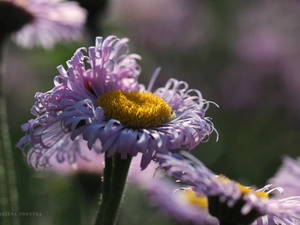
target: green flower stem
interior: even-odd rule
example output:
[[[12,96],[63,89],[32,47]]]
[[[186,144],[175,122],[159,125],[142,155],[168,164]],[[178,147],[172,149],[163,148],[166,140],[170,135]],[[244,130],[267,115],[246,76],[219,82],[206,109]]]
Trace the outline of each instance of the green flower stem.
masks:
[[[114,225],[117,220],[117,216],[118,212],[122,199],[126,183],[128,171],[131,163],[131,157],[125,160],[121,158],[120,154],[115,154],[111,157],[107,157],[105,154],[104,182],[103,192],[99,210],[97,217],[95,225]]]
[[[7,115],[6,102],[4,93],[3,88],[3,80],[4,68],[2,64],[2,48],[4,43],[5,37],[0,36],[0,212],[9,212],[13,213],[18,211],[18,194],[17,189],[15,172],[14,163],[11,145],[10,141],[9,130],[7,119]],[[6,225],[16,225],[20,224],[19,217],[13,216],[9,217],[1,216],[0,219],[1,224]]]

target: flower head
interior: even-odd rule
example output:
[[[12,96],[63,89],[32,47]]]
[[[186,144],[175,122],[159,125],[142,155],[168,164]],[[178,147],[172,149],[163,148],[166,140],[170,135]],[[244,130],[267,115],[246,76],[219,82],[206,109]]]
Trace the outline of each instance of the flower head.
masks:
[[[207,196],[209,213],[220,221],[221,224],[250,224],[254,222],[258,223],[267,224],[275,222],[277,224],[296,224],[296,221],[300,219],[300,197],[298,196],[278,200],[276,199],[269,198],[269,193],[275,190],[282,190],[279,188],[269,190],[271,185],[267,185],[261,189],[257,189],[250,187],[246,187],[223,176],[217,176],[207,168],[199,161],[193,159],[194,166],[190,160],[173,157],[169,155],[159,155],[161,163],[161,167],[166,169],[167,173],[181,182],[190,186],[188,189],[193,191],[197,194]],[[185,154],[187,156],[192,158],[192,156]]]
[[[81,30],[84,24],[86,17],[86,11],[80,7],[76,2],[63,2],[63,0],[4,0],[0,2],[0,23],[4,34],[9,34],[15,32],[13,37],[18,44],[24,47],[29,48],[36,46],[41,46],[45,48],[50,48],[57,42],[75,40],[79,38],[81,34]]]
[[[71,60],[67,62],[68,67],[66,71],[62,66],[58,67],[59,75],[55,77],[55,88],[45,93],[36,93],[36,102],[32,109],[32,113],[37,117],[22,126],[26,134],[18,144],[27,156],[28,162],[36,166],[45,166],[53,154],[60,155],[73,152],[72,148],[65,149],[60,147],[72,145],[75,140],[85,140],[90,149],[94,148],[97,140],[101,143],[101,151],[109,157],[116,153],[121,154],[123,158],[129,156],[136,156],[139,152],[144,153],[140,164],[143,169],[149,164],[155,152],[166,153],[170,150],[181,148],[192,149],[209,138],[210,133],[214,130],[212,123],[204,116],[209,104],[202,97],[198,90],[189,89],[187,83],[173,79],[169,80],[165,86],[150,93],[156,74],[147,89],[137,81],[141,70],[136,60],[141,58],[135,54],[129,54],[127,43],[128,39],[124,38],[119,40],[115,36],[110,36],[104,40],[96,38],[96,46],[89,47],[87,56],[83,55],[86,49],[82,48],[77,50]],[[78,151],[78,155],[83,155]]]

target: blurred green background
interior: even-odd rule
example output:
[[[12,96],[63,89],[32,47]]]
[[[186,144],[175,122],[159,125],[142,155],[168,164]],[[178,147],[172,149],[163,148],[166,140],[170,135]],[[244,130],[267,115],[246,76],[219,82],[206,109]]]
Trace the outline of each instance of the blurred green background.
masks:
[[[218,174],[223,174],[244,184],[262,186],[276,172],[283,155],[298,156],[300,109],[299,105],[300,95],[300,77],[299,73],[300,55],[298,44],[300,40],[300,2],[290,0],[284,1],[246,1],[230,0],[226,1],[214,0],[209,1],[193,0],[117,0],[108,2],[105,11],[101,11],[96,24],[101,36],[115,35],[130,38],[130,51],[141,55],[143,59],[140,63],[142,67],[141,83],[147,85],[155,69],[160,66],[162,70],[155,84],[155,88],[163,86],[170,77],[188,82],[191,88],[200,90],[204,98],[219,104],[219,109],[212,104],[206,115],[212,118],[219,135],[219,142],[216,137],[213,133],[208,143],[201,144],[191,152]],[[43,217],[21,217],[21,224],[60,225],[70,224],[75,225],[92,224],[97,207],[100,178],[94,175],[77,175],[67,176],[55,174],[40,174],[29,168],[20,151],[15,148],[14,154],[21,212],[41,212]],[[94,45],[90,34],[86,29],[83,41],[66,45],[57,45],[54,49],[47,51],[40,49],[22,50],[9,41],[4,61],[6,67],[5,80],[5,89],[8,105],[8,116],[13,147],[23,135],[19,126],[31,118],[30,109],[34,102],[34,94],[39,91],[45,92],[53,88],[53,78],[58,74],[56,67],[67,62],[78,47]],[[144,194],[136,187],[128,186],[128,193],[121,208],[119,225],[134,224],[174,224],[170,219],[166,218],[150,207]]]

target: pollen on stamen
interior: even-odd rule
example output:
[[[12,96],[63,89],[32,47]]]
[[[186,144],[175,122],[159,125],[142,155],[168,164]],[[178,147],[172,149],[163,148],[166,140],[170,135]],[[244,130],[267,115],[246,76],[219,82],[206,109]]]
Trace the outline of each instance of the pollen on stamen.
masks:
[[[115,119],[120,121],[126,127],[139,129],[146,128],[153,128],[161,126],[165,123],[169,122],[177,117],[176,116],[172,109],[163,99],[158,97],[151,93],[145,92],[139,92],[135,91],[129,92],[124,92],[120,90],[115,90],[102,95],[98,98],[97,103],[104,111],[104,116],[108,119]]]

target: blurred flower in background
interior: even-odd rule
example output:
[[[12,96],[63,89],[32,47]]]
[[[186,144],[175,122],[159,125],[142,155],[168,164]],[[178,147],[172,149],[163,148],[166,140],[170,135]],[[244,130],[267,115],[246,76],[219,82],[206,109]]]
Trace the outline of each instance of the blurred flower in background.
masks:
[[[142,155],[138,153],[138,156],[133,159],[128,176],[128,188],[136,187],[143,192],[143,201],[147,202],[152,209],[168,218],[172,221],[181,224],[204,224],[208,225],[213,224],[217,224],[217,219],[210,216],[207,210],[207,203],[206,199],[200,200],[191,191],[181,192],[182,191],[172,192],[180,187],[166,177],[162,170],[158,170],[158,164],[152,161],[145,170],[140,171],[139,162]]]
[[[213,225],[218,224],[218,220],[210,215],[207,210],[207,200],[205,196],[204,197],[196,196],[193,191],[174,191],[180,187],[169,181],[165,178],[159,179],[155,177],[144,191],[151,202],[149,203],[163,214],[168,217],[173,221],[175,221],[180,224],[202,225],[204,224],[209,225]]]
[[[213,24],[213,16],[204,1],[158,0],[148,1],[146,0],[118,0],[112,1],[110,18],[115,23],[122,24],[122,26],[126,27],[128,33],[133,40],[151,52],[157,51],[164,54],[166,50],[172,51],[187,51],[191,50],[196,46],[206,44],[210,40]]]
[[[57,42],[68,41],[66,42],[77,40],[81,37],[82,28],[86,19],[86,11],[75,2],[67,2],[60,0],[0,0],[0,25],[5,29],[1,32],[11,33],[14,32],[13,37],[17,44],[26,48],[31,48],[34,46],[41,46],[45,48],[51,48]]]
[[[300,59],[300,52],[297,46],[300,38],[299,25],[298,21],[300,17],[300,6],[298,2],[294,1],[261,1],[255,4],[247,4],[236,12],[236,18],[232,21],[228,37],[229,47],[235,59],[225,72],[220,82],[221,86],[222,100],[226,102],[225,107],[240,111],[259,108],[267,100],[267,105],[273,108],[282,108],[287,107],[293,110],[297,110],[295,114],[299,112],[299,104],[294,104],[295,99],[300,100],[299,84],[300,82],[300,75],[298,71]]]
[[[267,185],[260,189],[244,186],[222,175],[217,176],[198,160],[191,155],[190,154],[181,152],[184,156],[190,158],[187,160],[182,157],[169,155],[158,155],[158,160],[161,164],[161,168],[165,169],[168,175],[174,178],[184,184],[190,186],[182,189],[191,190],[195,192],[196,196],[201,197],[207,197],[208,205],[208,212],[213,216],[218,218],[220,224],[251,224],[254,222],[265,224],[281,223],[282,224],[296,224],[300,217],[300,196],[292,196],[288,198],[280,199],[269,197],[269,194],[275,191],[281,190],[281,188],[270,189],[271,185]]]

